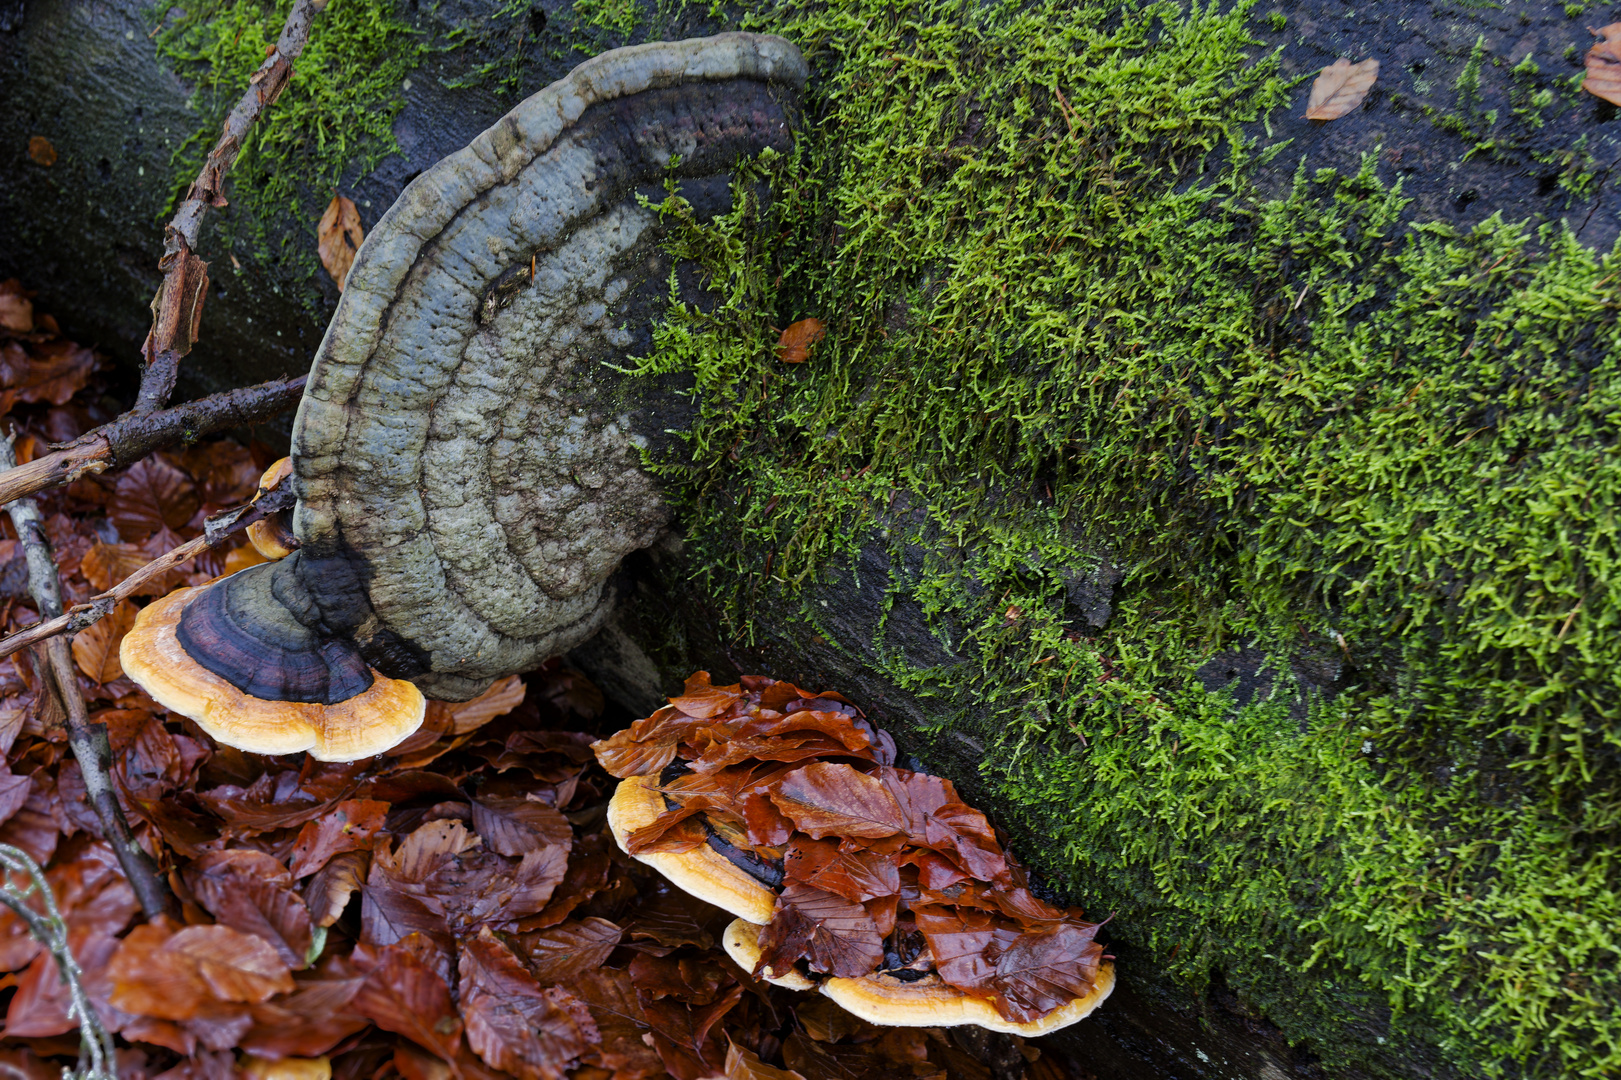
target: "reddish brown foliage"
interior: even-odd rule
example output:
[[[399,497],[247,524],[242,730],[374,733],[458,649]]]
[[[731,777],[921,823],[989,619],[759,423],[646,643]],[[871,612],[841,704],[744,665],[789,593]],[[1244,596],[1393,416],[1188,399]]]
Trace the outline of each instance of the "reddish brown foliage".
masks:
[[[700,672],[668,707],[595,745],[601,764],[617,777],[661,773],[660,789],[671,808],[629,838],[629,849],[677,852],[720,842],[782,867],[774,916],[761,933],[759,969],[782,971],[801,960],[811,973],[855,978],[891,966],[936,972],[949,985],[992,1002],[1003,1016],[1018,1023],[1038,1018],[1092,990],[1102,956],[1093,924],[1035,898],[986,817],[962,802],[948,780],[895,768],[893,741],[839,695],[813,695],[789,684],[751,676],[736,686],[716,687]]]
[[[555,663],[462,704],[433,703],[423,730],[389,756],[350,764],[262,758],[215,746],[189,721],[164,711],[115,669],[123,612],[75,641],[82,693],[113,747],[114,780],[141,845],[153,853],[182,904],[179,920],[132,926],[139,910],[84,798],[84,783],[26,653],[0,664],[0,842],[18,844],[46,866],[95,1008],[118,1040],[125,1079],[316,1078],[324,1056],[338,1080],[550,1080],[620,1080],[874,1076],[986,1075],[942,1037],[887,1034],[842,1014],[825,1001],[755,984],[724,959],[717,942],[730,917],[682,892],[618,850],[601,818],[614,783],[598,769],[590,735],[577,732],[606,708],[590,680]],[[898,928],[923,941],[899,901],[993,920],[1041,910],[1033,897],[992,883],[919,868],[899,834],[932,837],[925,853],[960,875],[994,870],[994,833],[943,782],[892,769],[893,745],[842,698],[759,679],[717,688],[700,674],[674,703],[596,746],[617,773],[657,772],[681,754],[693,768],[667,785],[673,797],[711,808],[712,826],[739,844],[783,846],[789,883],[777,932],[829,971],[871,963],[876,942]],[[200,530],[205,515],[249,498],[272,453],[218,440],[84,479],[40,497],[69,602],[85,599]],[[20,427],[22,457],[106,420],[92,355],[64,340],[15,283],[0,283],[0,403]],[[64,990],[54,965],[11,913],[0,911],[0,972],[11,991],[0,1041],[0,1067],[27,1078],[54,1079],[76,1051]],[[1044,948],[1013,952],[995,974],[1033,1009],[1067,984]],[[178,569],[163,586],[195,584],[258,559],[243,545]],[[7,631],[35,621],[26,592],[2,596]],[[0,535],[6,581],[23,581],[20,545]]]

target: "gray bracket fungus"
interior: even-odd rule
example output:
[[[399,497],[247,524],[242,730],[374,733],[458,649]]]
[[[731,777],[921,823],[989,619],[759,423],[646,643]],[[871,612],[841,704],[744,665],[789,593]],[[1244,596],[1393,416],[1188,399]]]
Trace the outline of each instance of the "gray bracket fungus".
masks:
[[[606,615],[605,583],[626,554],[653,541],[667,520],[659,490],[640,465],[640,448],[670,425],[658,413],[675,395],[648,395],[611,368],[650,342],[650,327],[668,294],[669,260],[658,249],[658,214],[639,204],[637,190],[658,195],[667,176],[713,201],[739,157],[789,148],[807,68],[795,46],[771,36],[731,33],[705,39],[643,45],[602,54],[527,100],[466,147],[419,176],[375,226],[358,254],[314,364],[292,433],[298,552],[263,569],[270,594],[318,637],[351,638],[375,668],[448,700],[473,696],[493,678],[528,668],[586,638]]]

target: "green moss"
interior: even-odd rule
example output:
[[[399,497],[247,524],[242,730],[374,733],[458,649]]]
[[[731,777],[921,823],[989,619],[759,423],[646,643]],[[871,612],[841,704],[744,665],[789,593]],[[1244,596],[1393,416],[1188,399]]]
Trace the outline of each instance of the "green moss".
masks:
[[[920,602],[937,635],[968,662],[920,670],[874,639],[887,676],[937,702],[936,730],[970,734],[988,747],[985,769],[1022,821],[1058,843],[1030,852],[1096,910],[1117,910],[1116,931],[1195,989],[1222,973],[1331,1068],[1400,1069],[1345,1029],[1347,999],[1396,1010],[1387,1038],[1435,1041],[1466,1073],[1601,1077],[1621,1070],[1621,872],[1621,607],[1616,598],[1621,460],[1615,446],[1621,257],[1593,255],[1563,231],[1490,220],[1470,231],[1404,223],[1401,192],[1383,186],[1371,158],[1357,176],[1301,172],[1289,198],[1260,200],[1247,178],[1259,154],[1240,126],[1284,104],[1284,86],[1249,34],[1250,6],[850,0],[833,9],[790,1],[752,24],[796,39],[816,66],[810,126],[794,156],[757,164],[775,177],[778,242],[749,241],[753,204],[711,227],[679,226],[673,246],[712,265],[723,304],[708,316],[678,304],[645,369],[692,371],[705,400],[689,463],[658,463],[685,486],[684,519],[706,591],[728,599],[733,633],[751,635],[755,611],[799,604],[806,626],[836,641],[811,599],[818,582],[875,531],[924,553],[920,571],[887,584]],[[1083,635],[1065,617],[1064,586],[1106,556],[1126,570],[1108,626]],[[1210,658],[1238,648],[1267,654],[1274,686],[1246,703],[1194,676]],[[775,361],[773,328],[810,315],[826,321],[828,336],[799,368]],[[1338,669],[1337,694],[1308,693],[1300,674]]]
[[[319,16],[290,84],[273,108],[274,122],[255,124],[230,175],[231,207],[218,226],[229,248],[256,259],[296,268],[284,277],[311,280],[317,270],[315,224],[342,182],[372,169],[383,156],[397,149],[390,126],[402,105],[401,85],[430,46],[390,5],[354,0],[333,0]],[[224,117],[240,98],[249,78],[279,34],[292,0],[183,0],[155,11],[159,52],[195,87],[192,104],[204,118],[197,133],[175,152],[176,197],[180,196],[218,136]],[[319,295],[311,285],[302,299],[313,312],[321,309]],[[294,232],[286,229],[287,220],[304,224]]]

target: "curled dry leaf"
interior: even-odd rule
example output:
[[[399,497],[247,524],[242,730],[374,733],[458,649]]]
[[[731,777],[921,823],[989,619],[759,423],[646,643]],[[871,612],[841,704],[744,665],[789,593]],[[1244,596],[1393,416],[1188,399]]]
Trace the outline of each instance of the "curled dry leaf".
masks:
[[[135,606],[126,600],[118,604],[108,616],[82,631],[73,638],[71,648],[77,665],[84,674],[99,684],[109,683],[123,676],[119,655],[120,643],[133,625],[137,614]]]
[[[821,320],[814,318],[809,318],[793,323],[781,333],[777,347],[778,358],[785,363],[795,364],[806,362],[810,349],[825,336],[826,330],[825,324]]]
[[[341,196],[335,196],[319,221],[317,230],[319,258],[341,292],[364,235],[357,208],[352,200]]]
[[[57,161],[58,154],[51,142],[43,136],[36,135],[29,138],[28,153],[29,157],[34,163],[43,167],[50,167]]]
[[[1362,103],[1375,83],[1380,65],[1380,61],[1371,58],[1355,64],[1343,57],[1323,69],[1313,84],[1305,118],[1312,120],[1333,120],[1345,115]]]
[[[1592,31],[1599,39],[1588,51],[1585,58],[1586,75],[1582,85],[1586,91],[1612,104],[1621,104],[1621,23],[1613,23]]]

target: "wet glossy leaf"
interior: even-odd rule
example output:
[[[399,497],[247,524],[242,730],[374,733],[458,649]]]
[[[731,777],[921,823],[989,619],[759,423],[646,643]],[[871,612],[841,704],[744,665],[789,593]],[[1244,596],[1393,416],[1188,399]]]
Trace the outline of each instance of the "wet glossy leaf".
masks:
[[[797,959],[804,958],[812,970],[838,977],[856,978],[878,969],[883,959],[883,947],[876,923],[863,907],[831,893],[796,882],[789,882],[779,895],[772,920],[759,935],[762,952],[761,966],[780,972],[786,971]]]
[[[1314,120],[1334,120],[1347,114],[1362,103],[1375,83],[1380,65],[1377,59],[1368,59],[1353,65],[1348,58],[1342,57],[1323,69],[1312,86],[1305,119]]]
[[[801,830],[816,839],[831,835],[847,838],[877,839],[892,836],[905,830],[907,823],[897,802],[878,779],[861,773],[848,764],[820,762],[789,772],[771,794],[772,801]]]
[[[370,1019],[382,1029],[402,1035],[445,1060],[454,1059],[460,1046],[463,1023],[452,1004],[449,986],[434,970],[409,948],[396,944],[381,949],[378,962],[367,975],[351,1004],[355,1011]]]
[[[360,850],[338,854],[318,871],[306,886],[304,895],[315,927],[327,927],[333,925],[342,913],[353,893],[362,887],[370,864],[369,854]]]
[[[383,828],[390,804],[379,800],[356,799],[339,801],[329,813],[303,825],[294,844],[290,869],[293,878],[304,878],[320,869],[338,853],[371,849],[375,835]]]
[[[1094,941],[1096,926],[1065,922],[1039,932],[1021,934],[999,954],[990,984],[998,993],[997,1009],[1005,1017],[1018,1023],[1033,1020],[1091,991],[1098,973],[1103,948]]]
[[[172,933],[168,927],[156,922],[136,927],[120,945],[108,968],[113,984],[112,1003],[125,1011],[155,1018],[178,1021],[220,1015],[219,1005],[227,1003],[257,1003],[292,990],[294,985],[288,967],[265,940],[222,926],[191,926]]]
[[[784,851],[784,870],[786,878],[840,896],[854,903],[899,893],[901,881],[895,856],[865,851],[844,852],[832,839],[816,840],[801,837]]]
[[[205,854],[188,868],[186,879],[199,904],[211,913],[220,924],[260,937],[272,945],[290,970],[302,969],[312,944],[312,921],[304,900],[292,889],[293,878],[281,864],[269,854],[248,850],[235,850]]]
[[[137,610],[128,600],[118,604],[109,615],[75,635],[70,646],[77,665],[84,674],[99,684],[106,684],[124,676],[119,657],[119,647],[124,637],[134,624]]]
[[[573,844],[573,830],[567,819],[557,810],[540,802],[520,798],[489,797],[472,800],[472,822],[474,829],[488,847],[502,855],[516,857],[551,847],[561,848],[565,859]]]
[[[364,233],[356,205],[352,200],[342,196],[334,196],[317,224],[318,253],[323,266],[328,272],[341,292],[356,254],[364,239]]]
[[[118,479],[109,508],[109,516],[125,541],[140,543],[165,526],[176,531],[185,526],[196,512],[199,502],[193,483],[180,469],[158,458],[148,458],[134,464]]]
[[[567,922],[554,927],[523,934],[516,939],[515,945],[540,985],[567,984],[583,971],[600,966],[606,961],[622,938],[623,932],[619,925],[600,918],[588,918],[583,920]]]
[[[600,1036],[584,1005],[558,988],[542,989],[516,957],[485,928],[473,939],[464,943],[460,951],[460,1005],[469,1045],[490,1066],[525,1080],[558,1080]]]

